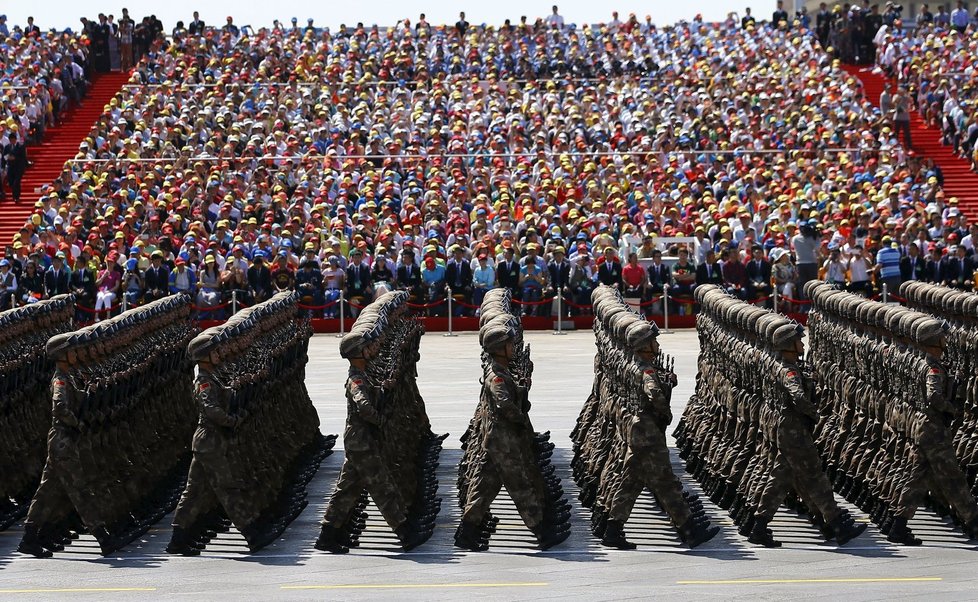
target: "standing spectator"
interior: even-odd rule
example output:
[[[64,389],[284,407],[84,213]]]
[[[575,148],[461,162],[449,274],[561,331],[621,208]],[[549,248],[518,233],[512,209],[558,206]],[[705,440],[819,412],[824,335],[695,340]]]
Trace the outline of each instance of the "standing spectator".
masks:
[[[63,251],[58,251],[52,261],[52,265],[47,269],[44,280],[45,286],[45,298],[50,298],[58,295],[70,293],[70,272],[64,265],[65,259],[65,255]]]
[[[199,11],[193,11],[193,18],[188,25],[187,28],[190,35],[202,35],[204,31],[205,26],[205,22],[199,18]]]
[[[681,316],[692,311],[692,292],[696,277],[696,266],[689,261],[689,252],[687,248],[681,247],[678,252],[678,260],[672,267],[672,285],[669,292],[670,299],[675,301]]]
[[[784,4],[783,0],[778,0],[776,9],[772,15],[771,26],[778,29],[785,28],[790,28],[790,24],[788,12],[784,8]]]
[[[919,245],[915,242],[911,242],[907,247],[907,254],[901,258],[900,263],[901,281],[917,281],[926,279],[926,261],[920,254]]]
[[[489,264],[487,251],[482,250],[478,256],[478,264],[473,273],[473,287],[472,304],[480,307],[487,291],[495,287],[496,276],[494,267]]]
[[[467,31],[469,27],[469,24],[466,20],[464,12],[459,12],[459,20],[455,23],[455,28],[460,38],[464,38]]]
[[[892,117],[897,136],[902,134],[906,150],[912,149],[909,106],[910,106],[910,99],[906,89],[906,85],[901,85],[897,92],[893,98],[893,110]]]
[[[963,246],[957,245],[952,245],[949,250],[947,255],[942,264],[941,279],[944,285],[950,287],[962,290],[971,291],[974,287],[975,266],[972,258],[967,256],[967,251]]]
[[[148,303],[163,298],[169,294],[169,290],[170,272],[168,266],[163,264],[163,253],[159,250],[154,250],[151,255],[151,265],[147,268],[143,277],[144,295],[144,301]]]
[[[951,27],[960,34],[964,34],[967,30],[970,22],[970,17],[963,0],[959,0],[957,3],[957,8],[951,12],[950,19]]]
[[[122,16],[119,21],[118,26],[120,49],[120,67],[122,71],[129,71],[133,66],[134,57],[133,52],[133,39],[135,27],[135,22],[129,15],[128,8],[123,8],[122,12]]]
[[[801,224],[798,234],[791,238],[791,245],[794,250],[798,277],[798,299],[804,299],[804,287],[809,281],[818,279],[819,257],[820,243],[817,232],[817,220],[812,219]]]
[[[897,245],[890,236],[883,236],[881,243],[882,245],[876,256],[875,273],[881,284],[886,286],[889,294],[898,294],[900,286],[902,282],[901,271],[901,261],[900,252]]]
[[[842,254],[840,249],[837,247],[831,249],[829,258],[823,263],[824,276],[824,280],[828,283],[841,290],[845,289],[846,283],[847,263],[842,260]]]
[[[552,13],[547,17],[546,21],[548,28],[553,29],[563,29],[564,25],[564,18],[558,14],[558,6],[554,5],[552,8]],[[614,13],[616,20],[617,18],[617,13]]]
[[[15,302],[18,289],[18,282],[16,277],[11,268],[11,263],[5,256],[0,262],[0,312],[11,308]]]
[[[19,202],[21,195],[21,183],[25,172],[29,164],[26,148],[26,140],[27,132],[20,133],[20,127],[15,124],[9,127],[11,132],[9,142],[2,150],[7,182],[10,188],[12,197],[15,202]]]
[[[847,263],[847,270],[849,274],[849,291],[853,293],[866,297],[870,294],[871,290],[870,273],[872,266],[862,246],[857,245],[850,250],[850,257]]]

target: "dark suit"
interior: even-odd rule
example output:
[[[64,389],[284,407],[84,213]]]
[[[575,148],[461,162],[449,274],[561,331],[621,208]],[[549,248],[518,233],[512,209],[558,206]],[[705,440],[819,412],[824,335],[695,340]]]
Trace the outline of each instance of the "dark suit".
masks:
[[[500,286],[509,289],[515,298],[519,298],[519,287],[520,267],[519,262],[514,259],[508,262],[504,260],[499,262],[496,267],[497,280]]]
[[[973,263],[969,257],[962,258],[955,256],[947,257],[942,261],[940,281],[949,286],[960,289],[971,290],[974,284],[973,280],[975,268]]]
[[[205,27],[205,22],[202,20],[197,20],[195,21],[191,21],[188,26],[188,33],[193,34],[201,34]]]
[[[571,264],[565,260],[559,263],[552,260],[547,265],[550,286],[555,292],[559,289],[564,289],[569,286],[570,278],[570,272]]]
[[[7,180],[10,187],[12,196],[15,201],[20,199],[21,193],[21,182],[28,165],[26,146],[23,142],[17,141],[6,146],[3,150],[7,173]]]
[[[759,262],[753,258],[745,265],[748,281],[748,291],[749,299],[753,300],[764,294],[771,293],[771,274],[772,268],[770,263],[766,259]]]
[[[421,269],[412,263],[398,266],[396,272],[396,282],[398,289],[407,291],[413,298],[414,302],[419,302],[422,298],[423,292],[421,274]]]
[[[927,282],[938,283],[942,281],[942,264],[941,260],[928,259],[925,266],[925,279]]]
[[[671,283],[671,272],[666,264],[657,264],[652,263],[647,269],[650,286],[650,292],[654,295],[658,295],[663,292],[664,286]]]
[[[46,297],[50,298],[57,295],[69,293],[70,289],[69,285],[70,281],[70,272],[67,267],[62,266],[60,270],[56,270],[53,265],[45,272],[44,283]]]
[[[472,277],[472,272],[470,264],[464,260],[458,262],[453,259],[446,264],[446,272],[445,281],[454,295],[467,295],[471,293]]]
[[[926,260],[919,255],[913,259],[909,256],[905,256],[901,258],[900,265],[901,278],[903,282],[914,280],[926,280]]]
[[[271,272],[269,268],[266,264],[262,263],[262,265],[254,265],[249,268],[247,274],[248,285],[254,298],[254,302],[261,302],[266,300],[272,295],[273,289]],[[366,270],[367,276],[369,282],[369,270]]]
[[[618,262],[611,260],[607,260],[599,266],[598,273],[598,281],[603,284],[610,286],[616,286],[620,289],[623,289],[622,272],[622,267]]]
[[[371,284],[371,272],[367,265],[362,263],[358,267],[352,263],[346,268],[346,291],[347,299],[351,299],[354,297],[362,297],[366,296]]]
[[[719,285],[723,283],[721,267],[719,263],[717,262],[711,264],[703,263],[696,267],[696,285],[709,284],[715,284]]]
[[[158,268],[151,266],[146,270],[143,277],[144,281],[144,288],[145,292],[144,297],[147,302],[159,299],[169,294],[169,269],[163,264]]]

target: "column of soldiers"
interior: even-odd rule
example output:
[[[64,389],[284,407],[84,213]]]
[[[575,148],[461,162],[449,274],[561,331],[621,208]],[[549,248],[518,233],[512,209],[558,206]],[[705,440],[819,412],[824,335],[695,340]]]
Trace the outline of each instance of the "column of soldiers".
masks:
[[[173,520],[173,535],[166,551],[176,554],[197,555],[217,533],[237,527],[253,553],[277,539],[306,506],[306,486],[335,443],[335,436],[325,437],[319,431],[319,419],[305,385],[305,372],[312,329],[308,318],[300,318],[296,292],[281,292],[269,300],[238,312],[222,325],[204,331],[189,343],[189,358],[197,364],[198,375],[192,389],[198,420],[192,439],[193,458],[185,487]]]
[[[961,408],[960,414],[950,426],[956,456],[966,476],[967,482],[973,494],[978,495],[978,294],[953,289],[943,286],[916,281],[908,281],[902,285],[900,293],[906,300],[908,306],[946,321],[949,326],[943,359],[947,366],[948,375],[953,385],[952,396],[953,404]]]
[[[55,363],[47,357],[45,346],[49,338],[70,330],[74,306],[72,296],[63,295],[0,313],[0,530],[4,530],[26,514],[31,499],[39,484],[47,453],[45,441],[51,424],[49,390]]]
[[[686,493],[672,469],[665,433],[672,419],[669,399],[676,383],[672,358],[662,353],[657,342],[658,328],[630,310],[617,289],[602,285],[593,291],[595,342],[598,350],[595,359],[592,391],[581,412],[571,436],[575,452],[572,464],[574,477],[580,487],[581,503],[592,510],[592,531],[605,546],[632,550],[636,545],[627,540],[624,527],[639,496],[646,487],[653,493],[659,505],[669,516],[683,541],[692,548],[714,537],[720,528],[711,526],[700,501],[694,496]]]
[[[345,460],[335,489],[326,510],[316,548],[334,553],[344,553],[357,546],[367,518],[365,510],[369,494],[405,550],[410,550],[430,539],[441,501],[437,496],[438,482],[435,474],[442,443],[447,435],[435,435],[431,430],[424,403],[416,383],[420,340],[424,324],[407,310],[408,293],[399,291],[385,294],[361,311],[351,331],[341,339],[340,353],[350,364],[346,386],[348,415],[344,435]]]
[[[493,289],[486,294],[481,306],[479,339],[483,349],[483,378],[479,404],[466,432],[461,438],[464,452],[459,467],[458,488],[462,519],[455,535],[455,546],[476,552],[488,549],[490,537],[498,522],[489,509],[503,485],[512,498],[523,521],[536,537],[540,548],[546,550],[566,540],[570,532],[570,505],[565,499],[560,481],[550,460],[554,446],[549,440],[549,433],[535,433],[529,417],[530,403],[528,398],[533,368],[529,347],[523,342],[521,321],[514,315],[509,289]]]
[[[46,342],[47,357],[56,364],[51,383],[52,420],[47,441],[47,457],[41,480],[28,512],[19,551],[39,557],[49,556],[86,530],[95,536],[104,555],[131,542],[175,507],[186,476],[195,414],[191,385],[193,374],[187,355],[187,343],[198,333],[191,320],[191,297],[177,294],[124,313],[119,316],[73,332],[55,335]]]
[[[961,417],[961,404],[953,398],[953,384],[941,359],[945,352],[946,325],[932,316],[896,305],[883,304],[845,293],[819,283],[810,283],[806,291],[814,306],[809,318],[810,362],[817,382],[820,417],[816,432],[816,443],[837,492],[867,512],[891,542],[907,545],[922,543],[907,525],[919,506],[928,503],[951,514],[969,537],[978,536],[978,506],[954,454],[953,435],[948,427]]]
[[[696,298],[702,309],[696,318],[700,345],[696,389],[674,434],[689,472],[701,483],[707,496],[728,512],[750,542],[770,547],[780,546],[768,526],[780,506],[786,502],[807,514],[826,538],[844,544],[864,531],[866,524],[856,524],[834,499],[831,483],[823,471],[811,430],[819,418],[812,397],[813,385],[801,362],[803,351],[801,326],[785,317],[734,298],[715,286],[697,287]]]

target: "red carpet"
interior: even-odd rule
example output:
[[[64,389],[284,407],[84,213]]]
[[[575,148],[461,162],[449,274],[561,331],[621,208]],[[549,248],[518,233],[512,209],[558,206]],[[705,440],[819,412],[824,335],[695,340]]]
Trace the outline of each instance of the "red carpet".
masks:
[[[27,218],[32,212],[34,204],[40,195],[36,190],[45,184],[49,184],[61,174],[65,162],[75,156],[79,145],[90,132],[106,105],[129,79],[129,73],[113,72],[97,76],[82,103],[67,114],[59,126],[47,130],[42,144],[28,147],[28,159],[34,163],[26,172],[22,184],[22,195],[19,205],[10,201],[9,190],[6,202],[0,204],[0,245],[8,244]]]
[[[970,162],[956,156],[950,146],[942,145],[940,129],[926,126],[918,113],[914,111],[911,117],[911,134],[914,150],[921,156],[932,158],[941,169],[944,176],[944,189],[946,197],[958,197],[960,210],[972,221],[978,218],[978,175],[970,171]],[[866,67],[846,65],[845,70],[861,80],[868,99],[878,107],[880,95],[883,90],[885,79],[883,75],[866,70]]]

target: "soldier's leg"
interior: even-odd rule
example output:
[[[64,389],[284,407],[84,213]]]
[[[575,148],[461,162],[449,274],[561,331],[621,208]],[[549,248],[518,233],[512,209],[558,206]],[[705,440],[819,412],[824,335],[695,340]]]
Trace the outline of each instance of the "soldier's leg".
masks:
[[[395,530],[402,526],[407,519],[407,507],[393,477],[385,464],[378,455],[368,452],[353,452],[347,451],[347,457],[357,468],[357,474],[384,518],[390,527]],[[336,490],[339,492],[339,483]]]
[[[489,457],[482,459],[477,469],[473,471],[473,475],[468,484],[467,493],[467,500],[463,509],[462,522],[476,526],[481,525],[489,511],[492,502],[498,494],[502,486],[502,482],[495,464]]]
[[[681,482],[672,470],[670,457],[663,432],[657,428],[648,428],[650,447],[646,450],[635,450],[641,453],[642,473],[650,490],[654,493],[661,507],[671,518],[675,526],[681,526],[690,518],[691,514],[689,507],[682,495],[683,489]]]
[[[789,465],[804,498],[816,506],[811,510],[817,510],[827,522],[833,521],[842,511],[834,497],[831,484],[821,468],[821,463],[813,444],[803,436],[793,440],[791,445],[782,446],[783,454]]]
[[[926,438],[922,438],[920,448],[924,455],[932,477],[947,501],[963,521],[969,522],[978,517],[978,506],[967,484],[966,478],[957,461],[943,428],[937,427],[930,427]]]
[[[186,485],[175,511],[172,526],[176,529],[189,529],[195,526],[201,515],[213,509],[218,501],[210,482],[209,476],[200,460],[194,458],[191,463]]]

